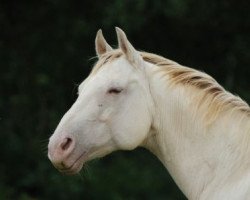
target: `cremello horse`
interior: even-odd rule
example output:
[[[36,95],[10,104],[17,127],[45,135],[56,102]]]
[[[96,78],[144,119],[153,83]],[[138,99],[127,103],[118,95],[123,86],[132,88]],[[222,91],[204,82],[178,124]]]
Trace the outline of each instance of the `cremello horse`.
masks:
[[[250,108],[244,101],[223,89],[213,78],[206,74],[190,68],[182,66],[177,63],[154,54],[136,51],[120,28],[116,28],[119,45],[119,49],[113,50],[104,39],[101,30],[97,31],[96,42],[96,51],[99,59],[88,78],[79,85],[78,92],[78,97],[75,103],[64,116],[50,139],[48,147],[48,157],[56,168],[60,171],[67,174],[73,174],[80,171],[84,163],[95,158],[104,156],[116,150],[132,150],[139,146],[145,147],[158,157],[168,170],[179,187],[189,199],[228,200],[250,199]]]

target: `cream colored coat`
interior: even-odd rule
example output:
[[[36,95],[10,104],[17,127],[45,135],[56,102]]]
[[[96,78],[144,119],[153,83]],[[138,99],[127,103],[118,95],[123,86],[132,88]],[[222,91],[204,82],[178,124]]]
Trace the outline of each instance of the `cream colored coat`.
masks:
[[[244,101],[227,92],[212,78],[207,74],[182,66],[175,62],[156,55],[136,51],[127,39],[125,33],[117,27],[119,50],[113,50],[106,42],[101,31],[98,31],[96,39],[96,49],[99,59],[88,78],[79,87],[79,96],[75,103],[64,116],[50,139],[48,155],[53,164],[59,171],[69,174],[78,173],[85,162],[95,158],[104,156],[116,150],[131,150],[141,145],[148,149],[159,158],[185,195],[192,200],[241,200],[250,199],[250,108]]]

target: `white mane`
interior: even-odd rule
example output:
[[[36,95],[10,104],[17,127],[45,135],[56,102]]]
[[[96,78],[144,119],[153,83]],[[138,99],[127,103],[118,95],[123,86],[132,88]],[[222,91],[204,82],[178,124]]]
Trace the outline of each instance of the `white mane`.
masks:
[[[193,94],[196,94],[198,91],[200,96],[194,95],[194,105],[198,105],[196,107],[197,112],[206,109],[205,120],[210,123],[215,120],[219,113],[230,110],[232,111],[231,113],[239,111],[243,116],[250,117],[250,108],[248,104],[239,97],[232,94],[228,92],[220,85],[210,76],[205,73],[199,71],[179,64],[173,61],[160,56],[155,54],[144,52],[140,52],[143,60],[159,67],[158,72],[165,76],[169,77],[171,83],[173,87],[177,85],[181,85],[190,89],[193,89]],[[91,74],[95,74],[105,63],[111,62],[123,55],[121,50],[117,49],[118,50],[109,51],[102,56],[98,61],[94,67]]]

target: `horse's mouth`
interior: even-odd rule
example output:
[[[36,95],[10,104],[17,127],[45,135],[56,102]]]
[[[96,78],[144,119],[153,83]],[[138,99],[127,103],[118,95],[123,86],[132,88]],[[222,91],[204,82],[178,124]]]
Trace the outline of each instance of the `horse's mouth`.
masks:
[[[57,166],[58,171],[64,174],[69,175],[77,174],[82,169],[84,162],[86,159],[86,152],[84,152],[71,164],[72,165],[66,166],[62,164],[63,167],[58,168]]]

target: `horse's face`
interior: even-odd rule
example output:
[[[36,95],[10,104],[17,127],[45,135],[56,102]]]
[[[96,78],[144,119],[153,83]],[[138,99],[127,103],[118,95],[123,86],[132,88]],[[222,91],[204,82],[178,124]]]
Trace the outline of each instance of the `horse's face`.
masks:
[[[61,171],[67,173],[77,173],[82,167],[83,163],[94,158],[103,156],[115,150],[121,149],[128,150],[134,149],[142,143],[146,137],[151,125],[150,103],[151,104],[149,87],[144,75],[139,68],[134,68],[125,55],[115,60],[104,64],[96,73],[89,76],[79,87],[79,95],[75,103],[63,117],[54,133],[50,138],[48,155],[53,164]]]

